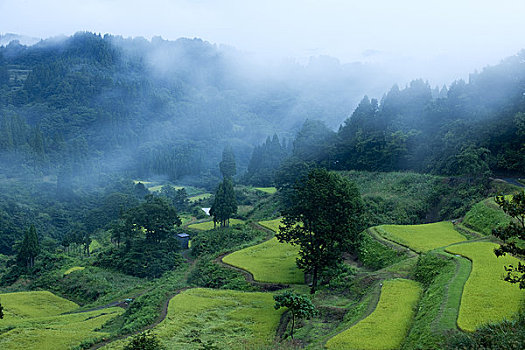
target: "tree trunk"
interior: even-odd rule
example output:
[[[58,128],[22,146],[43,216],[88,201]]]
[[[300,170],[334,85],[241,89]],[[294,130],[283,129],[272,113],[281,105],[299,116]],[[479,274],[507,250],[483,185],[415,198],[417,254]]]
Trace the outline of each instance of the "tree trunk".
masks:
[[[318,280],[318,271],[317,267],[314,267],[313,272],[313,277],[311,291],[310,289],[310,294],[314,294],[317,286]]]

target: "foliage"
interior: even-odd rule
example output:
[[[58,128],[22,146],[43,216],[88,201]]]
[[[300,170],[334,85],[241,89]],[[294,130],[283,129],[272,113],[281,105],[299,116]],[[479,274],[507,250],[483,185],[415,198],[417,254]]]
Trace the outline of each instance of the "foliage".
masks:
[[[297,283],[299,284],[304,283],[304,273],[297,268],[296,260],[298,257],[299,248],[288,243],[281,243],[275,237],[265,242],[239,250],[225,256],[222,260],[226,263],[243,269],[251,273],[256,281],[275,283]]]
[[[410,280],[400,279],[384,281],[379,302],[374,311],[367,317],[359,322],[355,325],[332,338],[326,344],[327,349],[341,349],[354,348],[375,350],[384,349],[391,349],[400,347],[403,340],[409,329],[421,292],[421,288],[418,283]]]
[[[66,276],[76,271],[82,271],[86,268],[82,266],[74,266],[68,269],[64,272],[64,276]]]
[[[283,225],[275,236],[281,242],[287,242],[300,247],[299,254],[297,261],[298,267],[312,273],[313,279],[311,292],[316,291],[318,274],[326,266],[334,266],[341,258],[341,253],[345,251],[356,252],[359,246],[360,234],[363,225],[362,220],[363,206],[356,185],[335,174],[322,169],[317,169],[310,172],[307,179],[301,184],[297,185],[292,196],[293,206],[284,211]]]
[[[472,350],[483,349],[506,350],[521,350],[525,341],[525,315],[521,311],[515,320],[505,320],[500,323],[492,323],[482,326],[476,331],[472,333],[457,332],[446,338],[442,345],[442,349],[459,349]]]
[[[273,184],[276,171],[279,167],[287,155],[289,155],[289,151],[284,143],[282,145],[278,137],[275,133],[272,139],[268,136],[265,142],[259,146],[255,146],[253,150],[252,155],[249,162],[247,171],[243,178],[243,182],[254,185],[265,186],[269,186]]]
[[[17,256],[17,261],[21,267],[26,267],[29,269],[34,267],[35,261],[36,256],[39,254],[40,250],[39,242],[35,227],[34,225],[31,225],[27,231],[21,244],[20,249]]]
[[[503,240],[504,243],[499,246],[495,251],[496,256],[504,256],[508,253],[525,260],[525,191],[513,195],[511,199],[507,199],[503,196],[497,196],[495,199],[496,203],[501,207],[506,214],[513,218],[514,221],[510,222],[505,228],[497,228],[493,230],[493,234],[497,237]],[[505,279],[508,282],[518,284],[520,289],[525,289],[525,265],[520,262],[516,265],[504,266],[507,273]]]
[[[284,307],[291,313],[292,317],[292,322],[290,335],[293,340],[294,337],[294,332],[295,324],[296,320],[305,319],[310,319],[315,315],[317,311],[314,305],[311,300],[307,296],[294,293],[290,291],[286,291],[274,296],[275,303],[274,308],[277,310]]]
[[[220,163],[219,164],[219,168],[224,179],[229,178],[227,179],[231,179],[235,176],[236,172],[236,169],[235,156],[231,147],[229,146],[224,149],[222,155],[222,159]]]
[[[255,189],[259,191],[261,191],[270,194],[275,194],[277,191],[278,190],[274,187],[256,187]]]
[[[271,220],[259,221],[258,224],[266,228],[271,230],[276,233],[279,232],[279,228],[281,224],[282,226],[282,218],[276,218],[278,219]]]
[[[494,200],[490,198],[477,203],[466,213],[462,223],[467,227],[489,236],[494,228],[505,226],[510,222],[510,218],[500,209],[495,206]]]
[[[225,178],[222,183],[220,183],[218,187],[214,197],[214,201],[210,209],[209,213],[213,218],[213,223],[219,223],[221,227],[225,227],[229,226],[230,219],[237,211],[237,204],[232,180],[229,178]]]
[[[501,321],[505,318],[509,318],[518,312],[525,298],[520,290],[505,282],[501,277],[504,270],[500,263],[515,265],[519,260],[509,256],[498,258],[492,252],[499,245],[489,242],[471,242],[447,247],[446,251],[464,256],[472,261],[472,271],[463,291],[457,324],[460,329],[472,332],[485,323]],[[483,308],[478,307],[483,304]]]
[[[427,288],[433,283],[435,278],[440,274],[447,264],[447,261],[433,254],[429,253],[424,253],[419,256],[414,275],[415,280],[419,282],[426,288]]]
[[[239,226],[231,227],[230,228],[201,231],[192,236],[191,245],[192,247],[191,254],[195,257],[234,250],[244,245],[253,244],[254,242],[258,242],[264,237],[264,233],[258,230],[254,229],[247,225]]]
[[[387,267],[401,261],[406,258],[406,253],[401,251],[397,251],[382,244],[373,238],[367,233],[363,234],[361,243],[357,254],[359,259],[363,264],[365,266],[372,269],[377,270]]]
[[[195,286],[218,289],[225,289],[247,291],[253,290],[253,288],[246,280],[243,274],[237,271],[220,266],[216,262],[206,259],[202,259],[197,262],[194,269],[191,272],[188,277],[188,283]]]
[[[467,240],[466,238],[453,228],[452,222],[439,222],[437,223],[418,225],[384,225],[377,227],[377,232],[386,238],[418,252],[425,252],[436,248]]]
[[[124,348],[123,350],[157,350],[164,349],[160,342],[155,334],[150,331],[146,331],[134,336]]]

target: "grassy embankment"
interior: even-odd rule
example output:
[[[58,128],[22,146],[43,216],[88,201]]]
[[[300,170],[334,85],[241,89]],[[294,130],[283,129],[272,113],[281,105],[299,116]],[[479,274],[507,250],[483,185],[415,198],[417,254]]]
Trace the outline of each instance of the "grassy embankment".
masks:
[[[198,223],[189,225],[188,228],[200,230],[209,230],[214,229],[214,225],[213,221],[205,221],[207,222]],[[244,223],[244,221],[239,219],[230,219],[230,226],[239,225]]]

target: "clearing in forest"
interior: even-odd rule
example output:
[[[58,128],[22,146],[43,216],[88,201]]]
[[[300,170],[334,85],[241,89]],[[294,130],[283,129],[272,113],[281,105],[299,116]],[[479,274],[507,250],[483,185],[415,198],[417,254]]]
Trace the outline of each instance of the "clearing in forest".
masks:
[[[255,189],[259,191],[261,191],[269,194],[273,194],[277,192],[277,189],[274,187],[256,187]]]
[[[78,305],[72,302],[45,291],[39,292],[25,292],[0,294],[0,300],[4,309],[5,316],[0,323],[0,349],[52,349],[56,350],[69,349],[79,345],[84,341],[95,338],[102,338],[110,334],[95,331],[112,318],[124,312],[122,308],[111,308],[83,313],[61,314],[77,309]]]
[[[451,222],[437,222],[437,223],[414,225],[382,225],[375,228],[379,234],[385,238],[407,247],[417,252],[424,252],[466,240],[465,237],[455,230]]]
[[[415,312],[416,307],[422,291],[421,286],[415,281],[403,279],[396,279],[384,281],[381,291],[380,299],[375,309],[369,316],[362,320],[352,327],[340,333],[329,340],[326,344],[327,349],[361,349],[366,350],[397,349],[403,341]]]
[[[202,231],[214,229],[214,222],[212,221],[205,221],[207,222],[198,223],[189,225],[188,228],[200,230],[204,230]],[[244,223],[244,221],[239,219],[230,219],[230,226],[242,224]],[[218,223],[216,227],[219,227]]]
[[[519,260],[511,256],[495,257],[494,250],[498,245],[491,242],[473,242],[447,247],[446,251],[466,257],[472,261],[472,271],[464,287],[457,323],[460,330],[473,331],[483,324],[490,322],[500,322],[505,318],[509,319],[518,312],[525,299],[525,294],[517,286],[504,281],[502,277],[505,273],[504,266],[511,264],[516,266]]]

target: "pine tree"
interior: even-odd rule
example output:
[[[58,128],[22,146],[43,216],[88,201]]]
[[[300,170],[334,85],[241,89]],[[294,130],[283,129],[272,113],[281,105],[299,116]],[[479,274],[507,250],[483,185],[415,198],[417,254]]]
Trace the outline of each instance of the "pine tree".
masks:
[[[19,264],[28,268],[34,267],[35,258],[39,254],[40,250],[37,232],[34,226],[35,225],[31,225],[25,235],[20,248],[17,258]]]
[[[229,227],[229,220],[233,215],[237,213],[237,204],[233,187],[233,183],[230,179],[226,178],[222,183],[220,183],[215,195],[214,201],[210,210],[210,213],[213,217],[214,224],[219,223],[221,227]]]
[[[222,160],[219,164],[219,167],[223,178],[232,178],[236,173],[236,169],[235,156],[231,147],[227,146],[224,150],[222,156]]]

